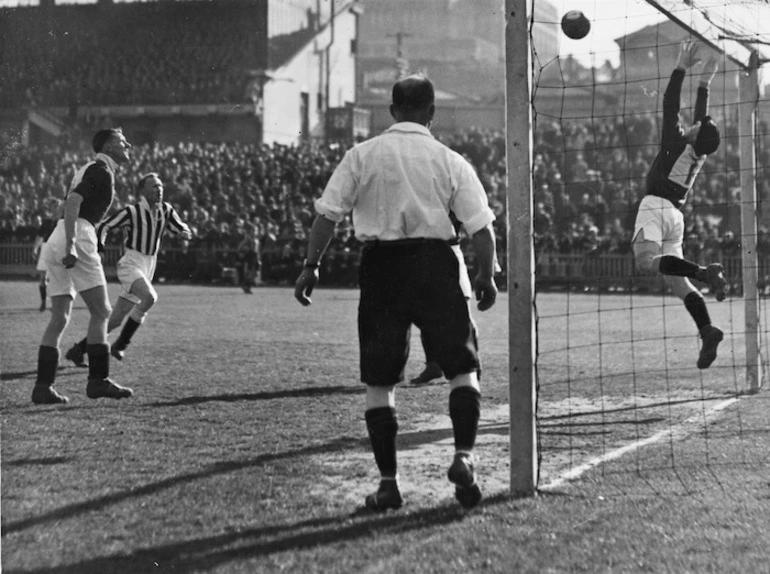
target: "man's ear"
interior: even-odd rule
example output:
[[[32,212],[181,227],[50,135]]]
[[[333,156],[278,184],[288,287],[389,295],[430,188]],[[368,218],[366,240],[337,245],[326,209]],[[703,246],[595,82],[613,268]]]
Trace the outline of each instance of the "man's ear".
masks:
[[[398,121],[398,119],[396,109],[394,105],[392,103],[389,108],[391,116],[392,116],[394,120]]]
[[[435,104],[431,104],[429,107],[428,112],[428,119],[432,121],[435,113]]]

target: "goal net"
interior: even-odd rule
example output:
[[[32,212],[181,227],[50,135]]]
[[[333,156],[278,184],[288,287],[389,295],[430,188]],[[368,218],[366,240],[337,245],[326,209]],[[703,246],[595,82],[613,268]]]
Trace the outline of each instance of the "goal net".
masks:
[[[511,482],[514,494],[556,489],[591,471],[615,479],[627,492],[629,481],[659,490],[664,475],[673,488],[696,489],[706,475],[719,484],[719,469],[767,461],[767,454],[752,451],[750,435],[765,424],[751,407],[751,397],[761,389],[768,354],[766,297],[770,294],[770,173],[768,169],[770,107],[761,75],[763,63],[770,61],[770,34],[761,27],[770,20],[770,4],[763,1],[660,0],[647,3],[550,0],[506,0],[508,200],[508,279],[510,307]],[[690,281],[705,302],[707,316],[686,303],[680,287],[636,269],[632,243],[639,204],[649,191],[648,176],[660,151],[664,129],[664,97],[685,41],[697,45],[697,64],[685,67],[678,120],[684,131],[695,122],[699,88],[708,86],[708,113],[721,131],[721,144],[695,172],[664,175],[692,186],[680,211],[684,224],[681,244],[683,258],[699,265],[723,264],[728,285],[727,298],[719,303],[704,282]],[[709,323],[725,332],[714,361],[708,368],[697,368],[704,341],[698,328]],[[571,40],[562,31],[561,20],[566,11],[580,8],[589,19],[592,29],[583,39]],[[708,61],[713,58],[718,66],[711,80]]]

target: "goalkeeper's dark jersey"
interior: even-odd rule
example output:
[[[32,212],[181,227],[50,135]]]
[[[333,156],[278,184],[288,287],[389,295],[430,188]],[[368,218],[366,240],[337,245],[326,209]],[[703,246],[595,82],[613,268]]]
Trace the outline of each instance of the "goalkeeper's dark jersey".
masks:
[[[681,210],[685,203],[694,181],[705,160],[705,156],[697,156],[687,141],[687,133],[681,125],[679,115],[681,90],[685,74],[684,70],[677,68],[673,72],[663,98],[663,123],[660,150],[651,167],[646,179],[646,194],[662,197],[668,200]],[[698,87],[693,123],[703,120],[707,113],[708,101],[708,88],[703,86]]]

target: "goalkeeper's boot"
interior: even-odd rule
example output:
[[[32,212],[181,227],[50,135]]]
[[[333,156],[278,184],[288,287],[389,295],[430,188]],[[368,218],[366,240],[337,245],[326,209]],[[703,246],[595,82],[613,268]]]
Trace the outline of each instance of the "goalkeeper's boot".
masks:
[[[403,500],[399,490],[397,480],[393,478],[381,480],[378,490],[374,493],[366,496],[365,501],[365,505],[367,509],[377,512],[382,512],[391,509],[397,509],[402,506]]]
[[[410,380],[410,384],[420,385],[429,383],[435,379],[439,379],[443,377],[443,372],[437,363],[433,362],[427,362],[424,370],[416,377]]]
[[[722,301],[725,299],[727,282],[724,273],[724,269],[722,265],[718,263],[713,263],[702,269],[696,278],[709,286],[710,291],[714,294],[717,301]]]
[[[469,509],[475,507],[480,501],[482,497],[481,491],[477,483],[471,454],[465,453],[456,453],[453,462],[448,471],[448,479],[456,485],[455,494],[456,498],[464,508]]]
[[[66,396],[59,394],[52,386],[44,384],[35,384],[33,388],[32,397],[32,402],[35,404],[66,404],[70,401]]]
[[[700,334],[702,341],[702,345],[697,363],[698,369],[706,369],[713,363],[717,356],[717,347],[724,337],[723,333],[720,329],[709,324],[700,329]]]
[[[75,366],[84,368],[88,366],[85,362],[84,359],[85,354],[81,348],[80,343],[76,343],[66,352],[65,357],[68,360],[73,362]]]
[[[87,396],[92,399],[105,398],[119,399],[130,398],[133,394],[133,390],[127,387],[120,386],[108,378],[89,378],[86,389]]]

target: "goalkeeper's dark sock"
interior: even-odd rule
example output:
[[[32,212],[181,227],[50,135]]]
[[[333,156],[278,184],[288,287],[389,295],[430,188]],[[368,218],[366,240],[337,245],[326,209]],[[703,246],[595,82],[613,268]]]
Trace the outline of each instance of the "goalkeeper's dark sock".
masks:
[[[109,350],[110,348],[108,344],[88,344],[87,349],[89,364],[89,379],[105,379],[109,377],[109,357],[110,359]]]
[[[128,345],[130,344],[132,337],[141,324],[141,323],[130,317],[128,317],[124,325],[118,338],[113,345],[113,347],[120,351],[125,350]]]
[[[475,444],[480,416],[480,394],[474,387],[463,386],[455,389],[450,393],[449,402],[449,412],[453,427],[455,442],[455,450],[471,452]]]
[[[366,424],[376,463],[382,477],[396,477],[397,471],[396,443],[398,427],[395,408],[390,407],[380,407],[365,411]]]
[[[663,275],[680,276],[694,278],[702,268],[699,265],[672,255],[665,255],[660,258],[659,263],[659,270]]]
[[[37,373],[36,385],[53,386],[57,370],[60,352],[58,348],[43,345],[39,345]]]
[[[39,290],[41,302],[44,305],[46,303],[47,291],[46,285],[39,285]]]
[[[76,345],[81,353],[85,355],[87,352],[87,337],[84,337],[83,339],[79,341]]]
[[[684,303],[686,308],[694,320],[699,330],[706,326],[711,324],[711,322],[704,298],[699,293],[691,292],[684,299]]]

